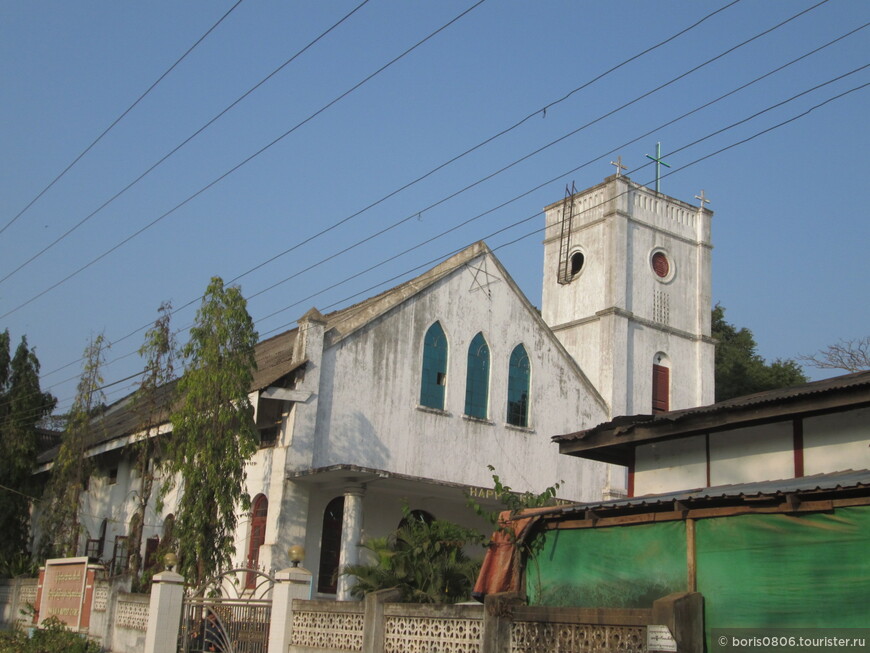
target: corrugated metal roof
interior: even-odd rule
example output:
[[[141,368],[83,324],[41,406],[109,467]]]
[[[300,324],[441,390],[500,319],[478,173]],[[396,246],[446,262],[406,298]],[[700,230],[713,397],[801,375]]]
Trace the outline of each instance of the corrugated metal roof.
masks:
[[[803,492],[840,490],[859,488],[870,488],[870,470],[846,470],[835,472],[788,479],[770,480],[740,484],[734,484],[684,490],[673,492],[597,502],[571,504],[562,506],[531,511],[524,514],[567,514],[589,510],[599,510],[619,508],[652,508],[671,505],[676,501],[687,503],[720,499],[730,499],[777,496]]]
[[[622,416],[589,429],[552,437],[553,442],[567,442],[583,439],[593,434],[610,430],[617,434],[625,433],[638,426],[672,425],[697,416],[733,412],[749,408],[775,404],[787,405],[793,402],[822,394],[847,391],[855,389],[870,388],[870,370],[835,377],[788,388],[784,388],[747,395],[708,405],[650,415]]]

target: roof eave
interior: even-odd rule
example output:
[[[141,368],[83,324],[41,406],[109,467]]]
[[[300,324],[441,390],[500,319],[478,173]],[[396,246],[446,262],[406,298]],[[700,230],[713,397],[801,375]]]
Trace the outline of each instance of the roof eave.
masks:
[[[633,449],[639,445],[749,426],[792,418],[851,410],[870,405],[870,385],[859,385],[756,404],[712,406],[660,414],[653,416],[638,416],[631,422],[610,423],[587,430],[554,437],[559,446],[560,453],[605,462],[627,465],[631,460]]]

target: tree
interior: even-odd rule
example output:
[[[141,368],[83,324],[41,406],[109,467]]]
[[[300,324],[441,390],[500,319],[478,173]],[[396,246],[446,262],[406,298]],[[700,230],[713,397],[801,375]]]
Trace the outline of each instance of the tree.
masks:
[[[0,334],[0,451],[4,452],[0,458],[0,534],[0,560],[8,564],[27,555],[29,541],[30,497],[34,491],[32,476],[38,452],[38,423],[54,409],[57,400],[49,393],[41,392],[39,380],[40,365],[34,349],[28,347],[26,337],[22,337],[13,357],[9,355],[10,338],[8,330]]]
[[[769,364],[756,352],[757,345],[751,332],[744,327],[739,329],[725,320],[725,309],[718,303],[712,311],[712,337],[717,340],[715,355],[715,398],[717,402],[735,397],[763,391],[798,385],[809,381],[799,366],[793,359],[777,359]]]
[[[244,488],[246,476],[245,463],[257,449],[256,430],[248,394],[255,365],[254,351],[257,335],[239,287],[225,288],[220,277],[213,277],[206,291],[187,344],[182,350],[188,366],[178,384],[179,408],[171,415],[172,433],[166,444],[166,464],[168,473],[180,476],[182,494],[176,511],[175,534],[178,543],[179,571],[190,581],[200,584],[228,565],[234,552],[233,537],[237,523],[236,510],[250,508],[250,497]]]
[[[809,366],[821,369],[836,369],[851,372],[856,372],[870,370],[870,335],[862,338],[853,340],[841,340],[837,343],[829,346],[814,355],[802,355],[797,358]]]
[[[362,599],[368,592],[390,588],[400,589],[402,602],[429,603],[453,603],[468,599],[480,568],[480,561],[472,559],[464,550],[467,544],[482,544],[483,538],[477,531],[443,520],[425,520],[403,506],[404,518],[398,528],[388,536],[369,540],[361,545],[372,554],[374,561],[368,564],[349,565],[342,573],[355,577],[357,582],[351,589],[351,595]]]
[[[130,533],[130,553],[129,570],[136,583],[142,566],[141,547],[146,508],[152,496],[157,470],[157,462],[160,458],[161,440],[158,436],[160,424],[164,423],[170,411],[174,387],[174,374],[177,346],[170,327],[172,307],[167,301],[158,308],[159,316],[152,328],[146,332],[145,340],[138,353],[145,359],[144,372],[137,391],[133,398],[134,408],[138,416],[140,437],[133,446],[134,457],[133,464],[139,483],[136,493],[136,509]]]
[[[99,419],[105,400],[101,387],[103,381],[101,371],[107,346],[101,333],[85,348],[83,370],[77,388],[77,393],[70,411],[59,449],[54,459],[41,508],[41,519],[43,534],[40,550],[45,557],[77,555],[80,532],[79,512],[81,495],[87,485],[92,469],[92,463],[86,455],[88,446],[92,444],[103,425]]]

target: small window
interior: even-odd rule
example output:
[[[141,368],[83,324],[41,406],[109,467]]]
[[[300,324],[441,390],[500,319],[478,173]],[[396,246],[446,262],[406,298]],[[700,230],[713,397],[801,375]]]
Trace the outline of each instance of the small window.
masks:
[[[159,536],[155,535],[146,540],[144,563],[145,570],[153,570],[157,568],[159,560],[158,561],[157,553],[159,549],[160,540]]]
[[[275,446],[278,440],[279,426],[275,425],[270,427],[259,429],[259,448],[270,448]]]
[[[101,554],[100,552],[101,542],[99,539],[88,539],[86,545],[86,555],[90,560],[94,562],[98,561]]]
[[[128,549],[128,540],[127,536],[116,536],[115,541],[112,562],[112,571],[113,575],[118,575],[124,573],[127,569],[129,556]]]
[[[521,427],[528,427],[529,422],[530,363],[525,347],[521,344],[515,347],[511,355],[509,365],[507,420],[508,424]]]
[[[667,252],[660,248],[657,248],[652,251],[649,259],[649,263],[652,270],[658,281],[665,283],[669,282],[673,279],[675,272],[675,266],[673,261]]]
[[[670,385],[669,378],[669,368],[659,365],[653,364],[653,374],[652,387],[653,391],[652,402],[652,413],[668,412],[669,408],[669,389]]]
[[[572,277],[575,276],[582,270],[585,260],[583,253],[578,251],[574,253],[571,257],[570,262],[570,273]]]
[[[108,473],[108,482],[107,480],[108,485],[113,485],[117,483],[118,473],[118,468],[116,467],[110,469]]]
[[[488,393],[490,354],[486,341],[482,333],[478,333],[473,339],[469,348],[466,387],[465,415],[485,420],[488,415]]]
[[[447,379],[447,369],[448,347],[446,336],[439,322],[435,322],[429,328],[424,337],[420,400],[420,405],[444,411],[445,401],[445,391]]]

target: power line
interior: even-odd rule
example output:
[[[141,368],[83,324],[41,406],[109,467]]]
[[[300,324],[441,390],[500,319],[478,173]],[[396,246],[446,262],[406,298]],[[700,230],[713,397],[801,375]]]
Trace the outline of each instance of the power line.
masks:
[[[661,179],[670,176],[715,156],[746,143],[807,116],[814,111],[855,92],[862,90],[870,86],[870,82],[866,82],[822,101],[787,119],[759,131],[754,134],[707,154],[662,175]],[[763,114],[829,84],[866,69],[870,64],[866,64],[844,74],[815,86],[722,128],[712,132],[672,151],[669,156],[676,154]],[[361,295],[369,293],[384,285],[439,262],[465,249],[466,245],[427,261],[330,304],[324,310],[340,305]],[[487,235],[481,239],[485,239],[494,237],[540,216],[541,211],[535,213]],[[537,228],[515,239],[492,248],[493,252],[507,247],[546,230],[546,226]],[[410,251],[441,237],[443,233],[388,259],[389,262]],[[297,322],[297,319],[259,335],[264,336],[286,328]],[[591,161],[556,177],[561,178],[591,163]],[[103,386],[108,387],[139,375],[137,374]],[[603,206],[605,201],[596,206],[585,208],[584,212]],[[336,284],[318,292],[314,296],[342,284]],[[652,164],[646,163],[635,170],[640,170]],[[345,282],[360,275],[356,274],[345,279]],[[278,311],[262,319],[266,319],[282,311]],[[594,160],[602,158],[597,156]]]
[[[846,38],[867,27],[870,23],[866,23],[808,52],[713,99],[630,140],[592,159],[580,166],[542,183],[529,190],[450,229],[440,234],[436,238],[442,236],[507,205],[537,190],[561,177],[572,173],[592,163],[601,157],[609,155],[620,149],[632,144],[651,134],[675,123],[774,74]],[[313,264],[254,294],[249,299],[257,296],[303,273],[315,268],[325,262],[358,246],[367,242],[417,215],[420,211],[415,211],[411,215],[340,251],[330,255]],[[493,173],[459,191],[421,210],[426,211],[493,176],[498,173]],[[332,285],[289,306],[260,319],[265,319],[290,308],[325,291],[342,284],[347,280]],[[364,274],[427,243],[421,243],[381,263],[370,267],[358,274]],[[128,338],[150,325],[149,324],[134,331],[115,341],[116,343]],[[74,364],[74,361],[61,368],[56,369],[43,376],[47,376]],[[195,299],[177,309],[173,313],[195,303]],[[113,360],[110,363],[132,355],[136,352],[131,352]],[[72,377],[54,385],[72,380],[77,377]],[[562,137],[552,143],[558,142],[566,137]],[[233,280],[237,280],[245,275],[240,275]],[[519,160],[523,160],[531,155],[527,155]],[[568,134],[575,134],[577,130]]]
[[[241,4],[242,0],[238,1],[190,47],[117,118],[101,133],[59,174],[20,211],[0,229],[0,235],[32,206],[51,188],[112,129],[173,70],[216,28]]]
[[[148,175],[187,144],[279,72],[322,39],[370,1],[363,0],[360,4],[285,61],[278,67],[226,107],[170,151],[153,164],[136,178],[69,229],[0,279],[1,284],[44,254],[66,238],[137,184]]]
[[[815,110],[841,98],[870,86],[870,81],[861,85],[852,88],[813,106],[798,114],[747,137],[694,160],[687,164],[661,175],[660,178],[665,178],[696,164],[751,141],[774,130],[778,129],[810,114]],[[538,228],[514,240],[495,247],[493,251],[512,245],[524,239],[539,233],[545,229]],[[648,163],[640,167],[647,167]],[[685,146],[679,149],[684,149],[689,146]]]
[[[428,35],[325,105],[212,181],[149,223],[76,270],[44,290],[0,316],[1,320],[16,312],[84,271],[181,208],[232,174],[298,129],[362,86],[376,76],[449,27],[486,1],[478,0],[476,3]]]
[[[651,46],[603,72],[557,99],[527,115],[512,125],[459,154],[337,223],[287,250],[261,263],[247,274],[267,264],[356,217],[444,168],[519,127],[533,117],[565,101],[575,94],[629,63],[663,46],[695,28],[719,13],[741,1],[733,0],[731,2],[709,13],[694,23],[656,44]],[[365,0],[347,15],[286,61],[160,159],[135,179],[75,225],[38,252],[0,279],[0,283],[5,281],[63,240],[135,185],[231,109],[349,17],[370,0]]]
[[[510,127],[483,141],[369,205],[272,257],[230,280],[228,283],[233,283],[294,250],[329,232],[441,169],[521,125],[531,117],[565,100],[575,93],[637,58],[658,48],[701,24],[710,18],[732,6],[739,0],[734,1],[708,14],[694,23],[655,45],[648,48],[616,65],[574,89],[561,98],[526,116]],[[379,235],[410,219],[419,213],[428,210],[497,175],[551,146],[658,91],[743,46],[781,27],[804,14],[826,3],[829,0],[823,0],[815,5],[798,13],[770,28],[761,32],[663,84],[552,142],[482,179],[410,216],[375,235]],[[95,260],[40,294],[44,294],[97,261]],[[173,314],[187,308],[201,298],[201,296],[191,300],[175,309]],[[149,325],[144,325],[118,340],[123,340],[137,333]],[[1,317],[5,317],[42,295],[38,295]],[[168,215],[168,212],[150,224],[147,228]],[[140,234],[143,229],[126,240]],[[180,205],[171,210],[176,210]],[[185,201],[192,199],[195,195]],[[268,290],[276,286],[271,286]]]
[[[565,101],[575,94],[629,63],[661,47],[702,24],[702,23],[735,4],[741,0],[734,0],[728,4],[706,15],[691,25],[677,32],[669,37],[610,68],[588,81],[573,89],[566,94],[525,116],[510,126],[485,139],[468,149],[442,163],[370,204],[313,235],[262,262],[231,280],[231,283],[240,279],[342,225],[364,213],[455,162],[516,129],[532,118]]]

